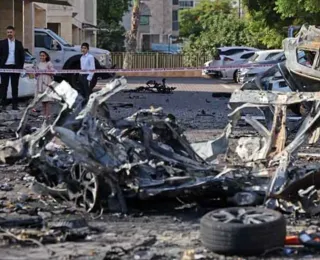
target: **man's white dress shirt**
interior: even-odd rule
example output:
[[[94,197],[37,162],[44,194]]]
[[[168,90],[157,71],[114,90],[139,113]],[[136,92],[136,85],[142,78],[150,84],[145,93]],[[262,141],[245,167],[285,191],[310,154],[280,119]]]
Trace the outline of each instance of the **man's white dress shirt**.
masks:
[[[95,70],[95,61],[93,55],[92,55],[88,53],[86,55],[82,55],[81,60],[81,70]],[[87,80],[90,81],[91,81],[94,75],[94,73],[82,72],[80,73],[83,74],[88,74]]]
[[[15,65],[15,40],[12,40],[8,39],[9,49],[9,54],[6,62],[5,65]]]

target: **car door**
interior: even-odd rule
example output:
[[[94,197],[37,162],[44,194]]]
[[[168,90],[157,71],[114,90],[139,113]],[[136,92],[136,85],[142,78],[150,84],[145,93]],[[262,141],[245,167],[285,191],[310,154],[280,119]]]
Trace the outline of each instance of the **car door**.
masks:
[[[235,66],[239,65],[239,66],[244,63],[256,53],[252,51],[249,52],[244,52],[239,54],[241,55],[237,55],[233,56],[235,60],[234,60],[232,64],[229,64]],[[223,74],[225,78],[234,78],[235,74],[238,70],[237,68],[229,68],[228,70],[227,68]]]
[[[50,57],[55,69],[62,69],[64,61],[63,56],[63,49],[59,42],[52,38],[48,33],[44,32],[40,32],[36,31],[35,34],[35,49],[37,61],[39,61],[39,54],[42,50],[48,53]]]

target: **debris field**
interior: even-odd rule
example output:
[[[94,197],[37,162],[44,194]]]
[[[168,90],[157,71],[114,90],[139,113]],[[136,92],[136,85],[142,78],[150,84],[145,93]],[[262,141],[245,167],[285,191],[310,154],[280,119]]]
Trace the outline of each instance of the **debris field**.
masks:
[[[61,259],[67,256],[71,259],[216,259],[219,255],[269,257],[303,257],[307,255],[317,256],[320,237],[318,216],[320,212],[319,181],[320,170],[318,142],[320,137],[319,119],[320,113],[320,92],[299,92],[303,86],[316,86],[316,81],[310,82],[307,70],[296,79],[296,59],[288,59],[285,64],[279,64],[232,94],[230,100],[222,99],[230,108],[225,127],[214,136],[200,142],[190,142],[183,129],[186,122],[160,107],[143,108],[126,117],[114,117],[110,102],[113,96],[126,95],[127,80],[122,77],[113,79],[100,90],[91,94],[88,102],[67,82],[53,82],[46,92],[34,99],[24,111],[14,137],[3,141],[0,150],[0,157],[7,181],[1,183],[0,189],[3,194],[1,201],[0,235],[3,242],[1,254],[10,255],[11,259],[23,259],[23,253],[27,252],[34,259]],[[39,127],[33,127],[32,114],[40,101],[48,96],[55,100],[59,107],[53,120],[44,123]],[[302,50],[313,34],[320,32],[312,27],[308,29],[303,28],[295,40],[291,39],[285,50],[290,57]],[[287,93],[267,91],[263,86],[279,72],[293,91]],[[20,181],[13,182],[10,170],[16,173],[20,171]],[[18,186],[24,189],[28,186],[24,193],[11,192]],[[299,116],[292,114],[298,106]],[[133,105],[120,108],[132,110]],[[164,96],[173,90],[160,92]],[[206,116],[205,111],[197,116]]]

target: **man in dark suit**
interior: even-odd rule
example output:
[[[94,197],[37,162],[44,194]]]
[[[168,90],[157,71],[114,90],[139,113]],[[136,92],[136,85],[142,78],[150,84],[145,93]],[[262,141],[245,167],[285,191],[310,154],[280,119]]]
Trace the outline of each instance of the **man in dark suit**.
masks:
[[[7,39],[0,41],[0,69],[23,69],[25,60],[24,48],[21,42],[15,39],[15,28],[12,26],[7,26]],[[18,73],[1,73],[0,98],[0,104],[4,110],[7,104],[7,92],[9,83],[9,79],[11,79],[12,99],[12,110],[18,110],[18,89],[20,74]]]

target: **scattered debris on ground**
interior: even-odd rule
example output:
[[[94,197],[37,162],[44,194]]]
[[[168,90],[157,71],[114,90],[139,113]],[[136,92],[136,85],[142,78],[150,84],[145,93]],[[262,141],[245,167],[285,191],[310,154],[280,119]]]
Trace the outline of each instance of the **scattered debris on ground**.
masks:
[[[163,78],[161,83],[156,82],[158,81],[152,80],[147,81],[146,86],[142,86],[138,87],[134,90],[128,90],[131,92],[146,92],[157,93],[166,94],[170,94],[177,88],[175,87],[171,87],[166,84],[166,80],[167,79]]]
[[[126,88],[126,79],[120,78],[112,81],[99,91],[92,94],[88,103],[84,103],[82,97],[65,82],[55,84],[42,95],[35,99],[25,111],[16,133],[17,139],[8,141],[1,148],[0,158],[4,162],[12,164],[22,159],[27,161],[26,171],[35,178],[31,189],[42,196],[49,196],[58,201],[68,201],[88,212],[129,212],[128,205],[134,201],[143,201],[176,198],[187,201],[208,200],[219,200],[226,201],[226,205],[243,206],[253,206],[262,205],[288,213],[304,213],[317,212],[317,196],[310,187],[318,188],[313,177],[319,166],[308,163],[305,167],[293,165],[295,151],[311,136],[314,143],[317,139],[318,128],[313,128],[313,123],[318,114],[316,105],[302,123],[298,121],[292,122],[301,125],[298,131],[290,142],[286,122],[286,108],[293,103],[297,103],[317,101],[317,95],[308,93],[279,93],[239,90],[232,95],[230,102],[233,112],[229,115],[230,121],[221,136],[208,142],[190,144],[186,139],[174,116],[164,114],[161,108],[142,109],[131,116],[121,120],[112,120],[105,101],[114,94]],[[28,115],[35,105],[47,94],[61,103],[61,111],[52,124],[45,124],[34,132],[25,134],[28,123]],[[236,146],[232,151],[228,140],[241,117],[241,110],[249,107],[260,109],[266,119],[265,125],[247,115],[244,119],[257,134],[239,138]],[[261,221],[254,216],[252,221],[259,226]],[[67,239],[62,232],[58,239]],[[51,240],[40,232],[42,239]],[[229,252],[243,254],[242,251]],[[226,226],[233,220],[227,220]],[[283,246],[286,240],[282,238]]]
[[[320,92],[278,92],[266,91],[271,76],[280,73],[292,90],[300,90],[308,75],[300,75],[299,83],[291,72],[300,67],[289,58],[286,65],[280,64],[248,83],[231,95],[229,105],[232,110],[228,117],[229,121],[220,135],[208,141],[192,143],[188,142],[177,118],[171,114],[165,114],[162,108],[141,109],[130,116],[120,119],[112,118],[109,108],[113,106],[107,102],[112,96],[126,89],[127,82],[123,77],[114,79],[100,90],[92,94],[87,103],[67,82],[53,83],[47,91],[34,99],[24,112],[14,138],[7,139],[0,148],[0,160],[7,165],[16,166],[23,165],[23,171],[29,174],[31,194],[20,192],[15,201],[4,196],[0,198],[0,214],[8,214],[0,216],[0,236],[3,244],[25,246],[35,245],[40,248],[61,243],[90,241],[102,235],[101,228],[96,228],[88,223],[87,213],[91,213],[91,219],[103,219],[105,212],[119,219],[145,214],[143,210],[135,211],[135,206],[152,210],[152,206],[165,203],[164,212],[172,200],[181,202],[175,210],[199,209],[201,203],[215,205],[217,209],[206,213],[191,231],[198,230],[201,236],[193,235],[188,226],[183,228],[191,237],[180,238],[165,234],[169,228],[174,234],[175,222],[183,222],[178,217],[173,218],[171,226],[156,227],[165,229],[162,235],[152,233],[153,225],[146,220],[138,228],[147,231],[142,236],[136,235],[137,228],[134,222],[126,224],[125,237],[136,237],[133,243],[115,234],[122,224],[105,227],[104,233],[109,227],[103,259],[168,259],[168,255],[160,255],[158,250],[151,250],[154,245],[165,247],[169,240],[177,244],[184,239],[192,242],[193,248],[184,248],[184,254],[177,256],[174,251],[170,251],[170,259],[214,259],[218,255],[298,257],[308,254],[317,255],[319,248],[320,183],[317,179],[320,174],[318,143],[320,136],[318,120],[320,116]],[[61,108],[53,121],[44,123],[39,129],[29,126],[30,114],[41,100],[48,96],[57,101]],[[167,89],[164,78],[163,84],[149,81],[144,89],[135,90],[170,94],[174,89]],[[0,184],[0,194],[12,191],[13,186],[8,179]],[[296,49],[305,46],[306,42],[290,41],[285,45]],[[319,31],[303,28],[297,39]],[[198,115],[212,117],[215,113],[202,109]],[[113,104],[114,108],[133,108],[132,104]],[[206,249],[198,251],[200,240]],[[56,253],[50,248],[47,255],[52,256]],[[29,206],[40,201],[45,205]],[[94,250],[85,255],[96,256]],[[308,81],[314,88],[317,83]],[[118,239],[117,246],[111,245]],[[292,117],[291,111],[297,115]]]

